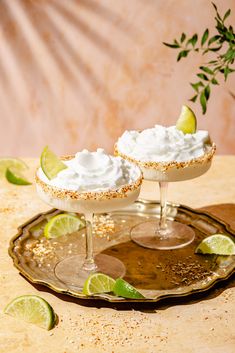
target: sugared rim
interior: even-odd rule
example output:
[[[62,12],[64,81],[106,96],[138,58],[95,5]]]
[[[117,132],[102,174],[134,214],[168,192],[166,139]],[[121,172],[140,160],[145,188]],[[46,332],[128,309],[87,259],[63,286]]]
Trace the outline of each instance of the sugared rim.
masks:
[[[142,183],[143,178],[143,174],[140,169],[140,176],[132,183],[123,185],[117,189],[105,191],[84,192],[80,192],[72,190],[65,189],[50,185],[40,179],[38,175],[38,171],[40,168],[39,166],[36,171],[35,178],[36,183],[42,188],[44,192],[49,194],[54,197],[62,199],[87,200],[105,200],[117,198],[123,198],[127,197],[127,193],[135,190],[139,188]],[[60,158],[63,160],[69,160],[75,157],[73,156],[64,156]]]
[[[114,149],[114,155],[119,156],[124,159],[125,159],[130,162],[134,163],[141,167],[158,170],[162,172],[164,172],[170,169],[175,168],[179,169],[180,168],[185,168],[198,164],[202,164],[211,161],[212,158],[216,150],[216,144],[214,143],[213,142],[209,149],[205,153],[205,154],[199,157],[191,159],[192,160],[181,162],[174,161],[166,162],[157,162],[151,161],[147,162],[141,161],[129,156],[122,153],[118,150],[117,144],[115,144]]]

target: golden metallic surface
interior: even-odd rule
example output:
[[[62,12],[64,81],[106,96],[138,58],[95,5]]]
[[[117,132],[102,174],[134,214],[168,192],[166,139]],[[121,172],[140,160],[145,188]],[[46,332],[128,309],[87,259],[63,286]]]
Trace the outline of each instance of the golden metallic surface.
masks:
[[[174,204],[168,204],[168,217],[191,226],[196,234],[194,242],[184,248],[170,251],[159,251],[142,248],[130,240],[130,229],[135,225],[141,222],[154,219],[159,213],[159,203],[141,200],[122,210],[109,214],[107,219],[109,226],[112,219],[112,228],[104,229],[104,219],[107,215],[101,215],[101,220],[104,233],[94,235],[95,248],[97,253],[103,253],[114,256],[122,261],[127,269],[125,279],[140,290],[147,297],[139,302],[156,302],[166,298],[172,298],[185,296],[207,290],[216,283],[231,276],[235,268],[235,257],[206,256],[193,254],[197,244],[206,236],[217,233],[223,233],[235,238],[235,233],[229,225],[206,212],[199,211],[188,207]],[[69,287],[58,280],[54,273],[54,268],[57,262],[65,258],[79,254],[85,254],[85,247],[84,230],[56,239],[47,240],[43,235],[43,228],[48,219],[61,211],[53,210],[34,217],[19,228],[18,234],[11,240],[9,254],[13,258],[14,264],[29,281],[47,286],[56,292],[87,300],[100,299],[112,302],[129,302],[134,300],[120,298],[106,294],[102,294],[91,297],[87,297],[73,287]],[[99,219],[96,217],[96,228],[99,227]]]

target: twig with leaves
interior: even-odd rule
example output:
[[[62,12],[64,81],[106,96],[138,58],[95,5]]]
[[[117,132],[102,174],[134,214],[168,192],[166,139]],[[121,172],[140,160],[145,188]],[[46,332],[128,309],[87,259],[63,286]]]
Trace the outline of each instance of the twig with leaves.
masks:
[[[198,81],[190,84],[195,92],[190,101],[195,102],[199,96],[203,114],[205,114],[207,109],[207,104],[210,97],[211,89],[212,85],[219,85],[219,75],[222,74],[226,82],[229,74],[235,71],[233,64],[235,59],[235,34],[232,25],[225,25],[226,19],[230,16],[231,10],[227,10],[224,16],[220,16],[216,5],[212,3],[216,13],[215,17],[217,34],[209,37],[209,29],[205,30],[200,40],[198,34],[194,34],[189,40],[184,32],[179,40],[174,39],[172,44],[164,42],[163,44],[171,48],[180,49],[176,60],[179,61],[183,58],[187,57],[190,52],[200,52],[204,55],[210,52],[216,53],[215,59],[209,61],[202,66],[198,67],[201,71],[197,73]]]

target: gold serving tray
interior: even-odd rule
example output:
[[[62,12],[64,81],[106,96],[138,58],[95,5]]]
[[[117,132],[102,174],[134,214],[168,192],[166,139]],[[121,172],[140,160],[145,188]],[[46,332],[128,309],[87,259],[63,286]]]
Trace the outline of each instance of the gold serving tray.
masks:
[[[212,287],[216,282],[226,279],[235,271],[235,256],[195,255],[194,251],[198,243],[204,238],[212,234],[219,233],[227,234],[234,239],[235,233],[228,224],[205,212],[187,207],[182,205],[168,204],[168,218],[188,225],[193,228],[196,234],[194,242],[184,248],[173,250],[153,250],[141,247],[130,240],[130,229],[137,224],[146,220],[152,220],[159,216],[159,203],[142,200],[139,200],[129,207],[112,213],[96,216],[95,223],[94,245],[96,253],[102,253],[114,256],[122,261],[126,267],[126,274],[124,278],[138,289],[147,298],[137,300],[120,298],[108,294],[104,294],[88,297],[79,292],[74,288],[70,288],[56,277],[54,271],[56,263],[66,257],[78,254],[85,254],[85,228],[75,233],[55,239],[47,240],[43,235],[43,228],[49,218],[62,212],[55,209],[38,215],[21,226],[18,233],[10,242],[9,253],[20,273],[31,282],[47,286],[56,292],[86,300],[102,299],[111,302],[156,302],[166,298],[174,298],[204,291]]]

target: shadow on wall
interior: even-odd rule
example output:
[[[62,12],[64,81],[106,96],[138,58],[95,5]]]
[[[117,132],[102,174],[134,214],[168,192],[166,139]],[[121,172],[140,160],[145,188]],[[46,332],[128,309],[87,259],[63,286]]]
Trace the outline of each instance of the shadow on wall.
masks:
[[[210,3],[205,7],[202,0],[195,3],[183,0],[177,6],[170,0],[157,2],[151,1],[118,1],[72,0],[68,2],[61,0],[30,1],[26,0],[3,0],[0,4],[0,79],[0,104],[1,122],[4,127],[0,132],[0,155],[11,155],[35,156],[39,154],[43,146],[48,144],[59,154],[71,153],[82,148],[94,149],[102,145],[111,153],[116,139],[126,129],[142,129],[158,123],[168,125],[174,123],[182,105],[190,95],[188,83],[192,77],[198,58],[176,65],[174,54],[162,45],[162,41],[170,39],[183,28],[199,32],[202,26],[210,26],[213,21]],[[225,90],[223,86],[216,88],[221,100],[211,99],[207,117],[201,120],[202,127],[210,130],[219,147],[220,152],[235,152],[233,135],[230,131],[235,130],[235,124],[231,119],[235,114],[232,81]],[[221,115],[226,110],[226,120],[221,119],[215,124],[211,117],[217,114]],[[228,130],[226,144],[222,141],[224,129]],[[235,5],[229,0],[225,7],[229,6],[235,10]],[[198,11],[201,13],[200,20],[192,15]],[[192,17],[187,21],[187,12]],[[202,5],[206,13],[201,12]]]

